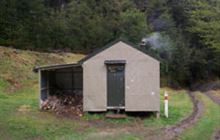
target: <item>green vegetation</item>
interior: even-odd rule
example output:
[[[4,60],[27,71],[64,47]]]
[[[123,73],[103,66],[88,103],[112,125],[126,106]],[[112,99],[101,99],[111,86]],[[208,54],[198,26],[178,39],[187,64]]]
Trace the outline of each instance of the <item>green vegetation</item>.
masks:
[[[0,72],[0,133],[1,139],[21,140],[26,139],[64,140],[68,139],[79,140],[89,139],[94,140],[100,139],[131,140],[144,139],[149,130],[152,131],[159,132],[158,128],[164,127],[176,123],[191,113],[192,109],[192,104],[185,90],[174,90],[166,88],[161,88],[161,117],[157,120],[154,115],[148,118],[144,118],[144,120],[130,116],[125,119],[106,119],[103,114],[92,114],[86,113],[82,118],[70,118],[60,117],[50,112],[43,112],[38,109],[38,96],[37,88],[38,90],[37,75],[32,72],[32,66],[39,64],[45,64],[71,62],[79,59],[84,56],[68,53],[57,54],[51,53],[41,53],[30,51],[23,51],[15,49],[0,47],[0,55],[2,59],[0,59],[1,68]],[[205,96],[200,94],[196,95],[205,103],[205,113],[199,121],[192,128],[188,128],[180,137],[182,139],[209,139],[213,132],[219,125],[217,122],[220,122],[219,113],[220,108]],[[163,94],[166,89],[169,94],[169,108],[170,110],[168,119],[163,116]],[[132,126],[135,125],[141,126],[144,128],[140,129]]]
[[[37,91],[38,87],[37,81],[38,79],[37,74],[33,73],[32,68],[36,65],[59,63],[72,62],[77,60],[83,57],[83,55],[79,55],[67,53],[63,54],[44,53],[40,53],[31,51],[25,51],[0,47],[0,67],[1,65],[0,72],[1,73],[0,78],[0,131],[1,139],[49,139],[53,140],[56,136],[59,140],[64,134],[74,136],[79,139],[90,129],[86,129],[82,133],[77,131],[77,123],[67,119],[58,118],[54,115],[49,113],[38,111],[38,100],[39,96]],[[56,135],[54,134],[56,131]]]
[[[5,91],[8,92],[14,92],[14,91],[23,87],[31,87],[35,84],[37,84],[38,77],[32,70],[34,66],[53,64],[62,63],[66,63],[75,62],[84,57],[84,55],[78,54],[65,53],[65,54],[46,53],[42,53],[31,51],[24,51],[16,49],[12,49],[0,46],[0,90],[2,89],[1,88],[6,86]]]
[[[126,134],[120,134],[112,136],[111,135],[109,136],[103,136],[99,137],[101,136],[97,137],[91,138],[91,140],[104,140],[102,139],[109,140],[140,140],[139,136],[129,134],[125,133]]]
[[[78,125],[77,121],[73,121],[66,119],[58,118],[51,114],[44,112],[40,112],[38,109],[38,97],[37,92],[34,87],[34,89],[24,89],[20,90],[15,93],[8,95],[4,93],[0,93],[0,104],[1,108],[0,113],[0,128],[1,132],[0,133],[3,138],[8,139],[15,139],[17,140],[22,139],[48,139],[61,138],[65,135],[67,136],[69,135],[74,136],[78,139],[82,137],[86,132],[91,130],[85,128],[83,132],[78,132],[77,129]]]
[[[124,139],[129,140],[138,139],[137,134],[130,133],[126,134],[120,133],[112,133],[102,136],[102,134],[99,135],[97,126],[89,126],[87,121],[104,121],[106,126],[102,126],[102,131],[105,131],[105,127],[109,125],[116,125],[119,127],[126,128],[127,125],[133,124],[136,118],[130,117],[126,119],[117,120],[111,119],[105,119],[103,114],[86,114],[79,120],[64,118],[56,117],[56,115],[52,113],[46,112],[42,112],[38,110],[38,102],[37,85],[32,88],[24,88],[19,90],[14,93],[8,94],[0,91],[0,104],[1,108],[0,113],[0,133],[3,138],[8,139],[17,139],[15,140],[24,139],[63,139],[81,139],[89,137],[96,139],[108,138],[109,140],[114,139]],[[183,91],[179,92],[175,92],[170,90],[170,106],[174,112],[170,114],[170,119],[165,119],[162,115],[161,119],[155,119],[155,116],[151,118],[146,118],[143,122],[147,125],[144,127],[154,127],[159,125],[162,126],[169,124],[172,124],[181,119],[190,113],[192,106],[186,102],[190,103],[188,97]],[[174,99],[181,99],[181,103],[180,101]],[[94,133],[98,135],[93,136]],[[184,112],[181,108],[184,108]],[[163,102],[163,99],[160,100]]]
[[[158,119],[153,116],[150,118],[145,120],[144,122],[146,126],[150,126],[154,125],[161,126],[174,124],[181,120],[182,119],[186,116],[187,116],[192,112],[192,108],[193,106],[191,100],[187,94],[188,93],[184,90],[179,91],[175,91],[170,89],[162,89],[161,92],[160,96],[161,102],[161,106],[160,111],[161,109],[161,117]],[[163,101],[164,99],[164,95],[163,95],[165,90],[167,90],[169,95],[169,117],[167,118],[165,117],[163,113],[164,113],[164,105]]]
[[[210,139],[214,131],[215,131],[218,129],[220,129],[220,106],[216,104],[204,95],[205,94],[198,93],[197,97],[201,99],[203,101],[204,105],[204,114],[195,125],[190,128],[189,128],[179,137],[183,140],[194,140],[198,139],[201,140],[205,140]]]
[[[95,48],[102,46],[111,40],[119,37],[120,36],[125,36],[135,42],[139,41],[145,33],[147,29],[147,26],[144,14],[137,10],[134,3],[128,0],[118,1],[117,0],[111,1],[107,1],[85,0],[81,1],[73,0],[64,1],[64,0],[59,1],[47,0],[35,0],[31,1],[27,0],[2,0],[0,3],[0,37],[0,44],[11,45],[21,48],[32,48],[44,50],[51,48],[55,49],[68,48],[79,52],[88,52]]]
[[[161,61],[161,77],[165,80],[161,81],[163,86],[177,86],[175,87],[191,86],[196,82],[204,82],[210,80],[217,80],[220,76],[220,40],[219,42],[220,34],[220,0],[214,0],[210,1],[204,0],[195,0],[197,1],[186,0],[102,0],[69,0],[0,0],[0,45],[11,46],[22,49],[49,50],[55,49],[86,53],[90,52],[105,45],[116,38],[123,37],[138,45],[142,38],[148,38],[148,43],[140,48]]]

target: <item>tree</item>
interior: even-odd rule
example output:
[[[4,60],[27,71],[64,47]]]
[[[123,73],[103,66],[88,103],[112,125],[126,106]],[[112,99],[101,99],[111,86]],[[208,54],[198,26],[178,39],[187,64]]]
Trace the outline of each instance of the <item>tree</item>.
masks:
[[[118,0],[108,1],[103,0],[97,1],[93,1],[84,1],[80,2],[76,1],[72,1],[67,9],[67,18],[68,16],[67,22],[69,30],[68,35],[72,40],[71,44],[73,48],[77,48],[79,46],[83,49],[87,51],[91,51],[95,48],[101,47],[111,40],[115,39],[121,36],[123,36],[136,43],[140,40],[147,30],[147,26],[146,21],[144,17],[144,14],[135,9],[134,4],[129,1],[125,0],[119,1]]]

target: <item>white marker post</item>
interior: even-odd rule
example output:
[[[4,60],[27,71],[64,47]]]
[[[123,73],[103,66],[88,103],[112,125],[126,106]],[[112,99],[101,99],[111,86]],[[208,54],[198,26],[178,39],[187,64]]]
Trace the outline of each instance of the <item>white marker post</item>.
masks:
[[[168,117],[168,95],[167,91],[165,91],[164,96],[164,114],[166,117],[167,119]]]

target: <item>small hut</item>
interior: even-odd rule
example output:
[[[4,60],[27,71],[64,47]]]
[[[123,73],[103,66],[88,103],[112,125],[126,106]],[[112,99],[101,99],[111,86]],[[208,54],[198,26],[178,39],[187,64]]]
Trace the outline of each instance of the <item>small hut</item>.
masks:
[[[155,112],[159,113],[160,107],[160,96],[159,92],[160,86],[160,65],[159,61],[142,52],[129,42],[123,39],[119,39],[114,41],[100,49],[95,51],[76,63],[36,67],[34,70],[39,73],[40,99],[40,105],[51,95],[58,93],[61,94],[81,94],[83,99],[83,111],[86,112],[104,112],[103,111],[119,109],[129,112]]]

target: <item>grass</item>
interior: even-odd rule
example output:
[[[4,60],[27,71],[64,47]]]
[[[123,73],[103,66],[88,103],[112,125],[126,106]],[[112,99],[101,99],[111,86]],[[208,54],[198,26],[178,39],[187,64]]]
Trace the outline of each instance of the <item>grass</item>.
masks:
[[[87,139],[92,140],[140,140],[140,137],[139,136],[127,133],[125,133],[121,134],[123,133],[117,134],[112,135],[107,133],[103,133],[100,137],[100,135],[96,135]]]
[[[220,106],[216,104],[204,95],[205,94],[198,93],[197,96],[199,98],[203,101],[204,105],[204,113],[197,123],[190,128],[189,128],[179,137],[183,140],[206,140],[211,139],[213,133],[216,129],[220,129]]]
[[[48,113],[39,111],[38,108],[37,80],[37,74],[32,72],[32,68],[36,65],[41,65],[57,63],[64,63],[73,62],[78,60],[84,56],[68,53],[64,54],[42,53],[30,51],[26,51],[13,49],[10,48],[0,47],[0,135],[0,139],[13,139],[17,140],[30,139],[47,139],[51,140],[55,138],[60,139],[64,136],[73,136],[78,139],[79,139],[89,131],[91,131],[90,128],[86,128],[77,122],[69,119],[55,117],[55,115]],[[81,132],[78,129],[80,128],[85,130]]]
[[[0,139],[22,140],[25,139],[36,140],[34,139],[45,140],[82,140],[86,139],[95,140],[103,139],[112,140],[132,140],[143,139],[143,136],[141,136],[135,132],[118,132],[116,129],[124,128],[134,123],[136,118],[130,116],[124,119],[105,119],[104,114],[93,114],[85,113],[82,118],[77,120],[66,118],[62,118],[48,112],[42,112],[38,110],[37,74],[32,73],[33,66],[45,64],[60,63],[73,62],[78,60],[84,56],[68,53],[61,54],[45,53],[17,50],[8,48],[0,47],[0,121]],[[162,89],[161,92],[161,118],[157,119],[153,116],[143,120],[144,127],[149,128],[155,128],[162,127],[173,124],[187,116],[192,110],[192,105],[190,99],[184,90],[177,91],[169,89]],[[169,108],[170,110],[168,119],[163,116],[163,94],[165,90],[167,90],[169,94]],[[89,121],[104,121],[104,126],[94,125],[90,125]],[[107,131],[108,128],[113,129],[113,131]],[[218,108],[214,107],[213,111]],[[217,115],[215,111],[213,115]],[[205,128],[205,124],[201,126]],[[212,127],[208,124],[206,125],[211,127]],[[185,136],[181,137],[185,139]]]
[[[108,134],[103,136],[102,134],[96,126],[88,126],[86,122],[89,120],[104,120],[106,125],[113,124],[117,126],[122,127],[127,125],[133,123],[134,117],[129,117],[125,119],[116,120],[114,119],[105,119],[103,114],[90,114],[86,113],[80,121],[66,118],[59,118],[52,114],[46,112],[42,112],[38,110],[38,101],[37,86],[20,89],[13,93],[8,94],[0,91],[0,130],[0,134],[3,139],[14,139],[18,140],[29,139],[40,139],[51,140],[53,139],[62,140],[71,139],[69,140],[97,139],[122,140],[136,140],[141,138],[134,133],[111,133],[105,132]],[[178,101],[174,100],[169,104],[176,110],[174,114],[179,114],[172,118],[172,112],[170,115],[171,118],[177,120],[181,119],[185,113],[178,112],[179,108],[176,106],[187,108],[184,103],[189,101],[186,94],[182,91],[182,93],[170,91],[171,99],[175,99],[180,98],[184,102],[177,103]],[[150,126],[149,124],[145,127],[153,127],[158,124],[164,125],[165,124],[170,124],[171,121],[166,119],[162,117],[161,119],[150,118],[143,121],[146,123],[152,122]],[[7,84],[2,79],[1,83],[1,87],[2,85],[6,86]],[[103,129],[107,128],[103,125]],[[172,105],[173,102],[176,105]]]
[[[6,89],[4,88],[8,86],[8,83],[0,77],[0,93],[3,93],[3,90]]]
[[[105,114],[103,113],[86,113],[88,112],[84,113],[82,119],[88,121],[93,120],[97,120],[104,119],[105,118]]]
[[[209,91],[210,95],[211,95],[215,98],[220,98],[220,89],[216,90],[213,90]]]
[[[17,93],[9,94],[0,93],[0,108],[1,106],[0,113],[0,129],[2,133],[1,136],[9,137],[11,139],[21,140],[24,139],[47,139],[51,140],[55,138],[60,139],[61,137],[71,135],[71,136],[75,135],[75,137],[79,139],[84,136],[88,132],[92,130],[83,126],[76,121],[65,118],[59,118],[52,114],[46,112],[42,112],[38,110],[38,96],[35,89],[24,88],[26,89],[21,89],[16,92]],[[83,131],[79,131],[78,128],[84,129]]]
[[[3,47],[0,46],[0,79],[6,80],[5,81],[10,84],[7,84],[9,85],[5,87],[5,92],[13,92],[23,87],[29,87],[37,83],[37,74],[33,73],[32,69],[33,69],[34,66],[43,65],[53,64],[58,63],[66,63],[75,62],[79,60],[85,56],[80,54],[65,53],[61,54],[49,53],[42,53],[31,51],[26,51],[15,49]],[[0,81],[1,84],[1,80]]]
[[[100,120],[104,120],[106,122],[116,124],[125,124],[132,123],[134,121],[134,117],[128,116],[125,118],[115,119],[105,118],[106,113],[84,113],[82,119],[87,121]],[[109,112],[107,113],[112,113],[110,112]]]
[[[36,88],[33,89],[29,88],[25,88],[19,90],[12,94],[6,94],[2,92],[0,94],[0,135],[2,136],[0,139],[8,139],[17,140],[30,139],[61,140],[77,140],[90,139],[90,134],[96,133],[96,127],[92,127],[85,124],[81,121],[65,118],[60,118],[50,113],[38,111],[38,97],[37,93]],[[112,139],[128,139],[132,140],[136,137],[131,134],[127,135],[128,134],[119,134],[121,135],[110,136],[107,138]],[[88,119],[92,120],[97,119],[101,119],[103,116],[95,114],[93,115],[86,115],[83,117],[93,117]],[[101,138],[99,135],[93,139]]]
[[[182,119],[186,116],[187,116],[192,112],[192,108],[193,106],[191,101],[188,95],[187,96],[187,91],[183,90],[175,91],[176,90],[166,89],[162,89],[160,95],[161,102],[160,106],[161,105],[160,109],[161,113],[161,117],[159,119],[155,118],[155,116],[150,117],[150,118],[145,120],[145,125],[148,126],[154,125],[161,126],[169,125],[174,124]],[[164,113],[163,93],[166,91],[164,90],[168,91],[169,97],[169,117],[167,118],[165,117],[163,113]]]

